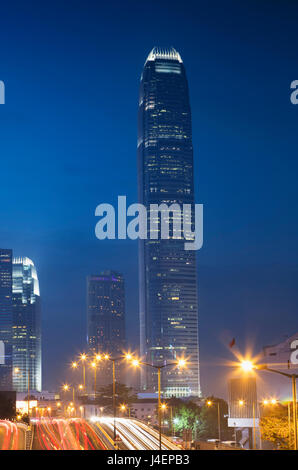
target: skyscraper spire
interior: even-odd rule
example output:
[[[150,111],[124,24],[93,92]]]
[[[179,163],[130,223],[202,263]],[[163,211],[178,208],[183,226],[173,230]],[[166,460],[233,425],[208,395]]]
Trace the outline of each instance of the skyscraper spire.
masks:
[[[146,60],[145,64],[149,61],[155,61],[156,59],[175,60],[181,63],[182,63],[182,60],[180,54],[172,47],[168,49],[163,49],[156,47],[154,47],[149,54]]]

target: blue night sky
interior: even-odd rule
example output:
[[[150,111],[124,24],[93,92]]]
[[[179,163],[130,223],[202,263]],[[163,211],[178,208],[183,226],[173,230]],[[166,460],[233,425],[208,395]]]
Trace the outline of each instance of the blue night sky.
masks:
[[[98,241],[94,234],[96,206],[103,202],[116,203],[118,195],[127,195],[129,205],[137,200],[137,177],[136,154],[138,86],[143,64],[153,46],[174,46],[181,54],[188,74],[193,120],[196,201],[204,204],[204,246],[198,253],[201,358],[203,392],[225,394],[224,369],[217,366],[221,361],[233,358],[225,345],[233,336],[243,352],[248,341],[254,340],[255,353],[264,345],[278,341],[298,330],[297,171],[297,142],[298,108],[290,103],[290,83],[298,77],[298,4],[293,1],[146,1],[125,1],[19,2],[13,1],[1,5],[0,26],[0,78],[6,84],[6,104],[0,107],[0,218],[1,222],[0,247],[13,249],[15,255],[29,256],[37,265],[42,295],[44,389],[52,389],[64,380],[67,363],[84,347],[86,334],[86,276],[109,268],[125,273],[127,295],[127,334],[129,345],[138,346],[138,284],[137,241]]]

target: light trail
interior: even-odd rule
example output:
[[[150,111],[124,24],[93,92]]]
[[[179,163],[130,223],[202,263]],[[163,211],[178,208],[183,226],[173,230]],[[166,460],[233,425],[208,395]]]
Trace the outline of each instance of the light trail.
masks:
[[[84,419],[80,418],[63,419],[63,418],[43,418],[39,419],[35,419],[32,423],[34,428],[34,437],[33,449],[50,450],[105,450],[106,447],[88,423]]]
[[[137,420],[125,418],[116,418],[116,424],[117,434],[127,449],[132,450],[154,450],[159,449],[159,433],[143,423]],[[96,424],[99,429],[107,429],[109,436],[113,435],[114,429],[114,418],[110,417],[104,417],[96,419]],[[178,446],[177,446],[164,436],[162,436],[162,450],[179,450]]]
[[[20,434],[25,432],[21,427],[20,430],[17,424],[7,420],[0,420],[0,450],[21,450],[24,446],[24,439],[20,440]]]

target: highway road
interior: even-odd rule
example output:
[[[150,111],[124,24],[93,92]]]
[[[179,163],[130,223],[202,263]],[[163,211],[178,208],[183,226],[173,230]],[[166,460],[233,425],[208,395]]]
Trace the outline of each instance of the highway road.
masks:
[[[138,420],[125,418],[116,418],[117,444],[120,450],[159,450],[159,433]],[[111,417],[103,417],[92,420],[98,431],[101,438],[109,441],[111,445],[113,445],[114,425],[114,419]],[[162,436],[162,450],[179,450],[178,447],[164,436]]]
[[[25,430],[22,426],[12,422],[4,420],[0,420],[0,450],[25,450]]]
[[[33,441],[32,450],[106,450],[106,446],[92,428],[84,419],[78,418],[69,419],[47,418],[40,418],[42,419],[31,420],[33,432]]]
[[[152,429],[145,424],[135,419],[121,418],[116,418],[116,424],[117,434],[116,447],[114,444],[114,419],[111,417],[103,417],[94,419],[89,422],[81,418],[63,419],[65,418],[50,418],[35,418],[31,419],[31,427],[33,435],[32,450],[113,450],[117,448],[120,450],[152,450],[159,449],[159,435],[157,431]],[[0,450],[18,450],[25,449],[25,426],[20,425],[9,421],[0,420]],[[164,436],[162,438],[162,450],[178,450],[179,448]]]

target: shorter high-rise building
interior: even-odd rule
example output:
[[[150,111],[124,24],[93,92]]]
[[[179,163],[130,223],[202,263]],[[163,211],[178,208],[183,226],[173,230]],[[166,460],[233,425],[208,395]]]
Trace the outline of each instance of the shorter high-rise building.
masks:
[[[230,379],[228,384],[229,390],[229,400],[228,398],[229,411],[228,426],[235,429],[235,439],[236,437],[236,428],[242,435],[243,441],[246,441],[250,448],[259,448],[260,444],[260,435],[258,430],[259,426],[259,408],[257,398],[257,392],[256,377],[243,377],[237,378]],[[247,430],[247,438],[244,437],[244,429]]]
[[[12,390],[12,250],[8,249],[0,249],[0,390],[3,390],[7,391]]]
[[[105,271],[100,274],[88,276],[87,281],[87,339],[89,355],[94,355],[98,353],[107,353],[114,357],[121,355],[125,349],[125,298],[124,279],[122,274],[112,271]],[[112,381],[109,377],[108,365],[107,363],[105,369],[107,374],[101,373],[102,382],[109,383]]]
[[[12,337],[13,353],[13,388],[18,392],[25,392],[28,388],[28,373],[30,390],[41,391],[42,387],[41,354],[41,319],[40,298],[39,283],[36,269],[32,261],[26,258],[13,258],[12,283],[13,322],[12,329],[13,333]]]

